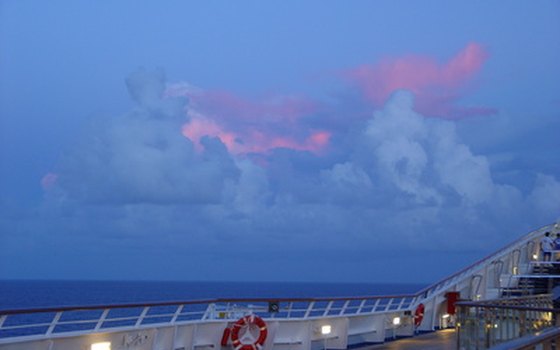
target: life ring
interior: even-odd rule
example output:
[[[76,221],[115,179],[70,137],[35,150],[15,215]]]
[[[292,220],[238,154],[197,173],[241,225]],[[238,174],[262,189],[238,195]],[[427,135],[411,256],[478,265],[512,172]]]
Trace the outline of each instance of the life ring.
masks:
[[[266,339],[268,333],[266,324],[263,319],[255,315],[248,315],[241,318],[233,324],[231,334],[232,344],[235,350],[261,350],[263,346]],[[242,328],[247,328],[246,332],[250,330],[248,328],[254,325],[259,328],[259,335],[256,340],[252,343],[242,343],[239,338],[239,333]]]
[[[414,323],[416,327],[419,327],[422,322],[424,315],[425,307],[421,302],[417,307],[414,314]]]

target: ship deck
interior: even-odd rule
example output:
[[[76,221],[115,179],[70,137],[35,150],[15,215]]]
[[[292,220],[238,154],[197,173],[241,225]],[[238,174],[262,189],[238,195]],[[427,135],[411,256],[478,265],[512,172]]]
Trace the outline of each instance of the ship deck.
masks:
[[[456,350],[457,348],[455,329],[447,329],[439,331],[432,332],[409,338],[400,339],[395,341],[389,342],[382,344],[363,347],[359,348],[359,350]]]

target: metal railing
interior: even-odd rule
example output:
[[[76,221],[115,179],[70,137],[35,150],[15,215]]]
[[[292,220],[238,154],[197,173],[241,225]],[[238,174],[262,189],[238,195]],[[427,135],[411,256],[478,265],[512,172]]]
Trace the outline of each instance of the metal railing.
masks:
[[[457,348],[463,350],[472,350],[489,349],[494,346],[528,335],[533,335],[538,332],[550,327],[554,324],[555,315],[560,309],[553,309],[551,294],[534,296],[476,302],[460,302],[455,305],[458,309],[457,330]]]
[[[250,313],[269,319],[307,320],[306,319],[402,312],[409,309],[416,299],[415,295],[390,295],[386,296],[339,298],[266,299],[216,299],[192,301],[177,301],[154,303],[120,304],[52,308],[0,310],[0,339],[28,336],[43,337],[79,332],[80,334],[97,332],[102,330],[123,328],[133,329],[217,320],[233,321]],[[273,304],[279,308],[270,309]]]
[[[435,283],[424,288],[417,293],[425,298],[432,296],[442,290],[444,290],[464,279],[475,274],[488,264],[490,264],[494,261],[501,259],[509,254],[511,254],[520,247],[525,247],[527,250],[527,260],[531,259],[536,245],[535,240],[539,239],[545,232],[553,229],[553,225],[546,225],[519,238],[497,251],[479,260],[457,272]]]
[[[543,349],[545,350],[558,349],[558,345],[560,344],[560,327],[555,327],[557,328],[548,329],[541,332],[538,332],[534,335],[527,336],[513,341],[501,344],[491,348],[491,350],[526,350]]]
[[[266,318],[287,319],[305,319],[317,317],[328,317],[362,315],[392,312],[411,311],[420,303],[424,303],[447,291],[452,290],[461,282],[468,280],[472,284],[472,280],[485,266],[505,257],[520,247],[534,245],[534,240],[551,227],[546,226],[521,237],[498,251],[447,277],[413,294],[389,296],[377,296],[342,298],[264,299],[215,299],[192,301],[175,301],[154,303],[122,304],[31,309],[0,310],[0,342],[11,337],[33,336],[42,337],[71,332],[85,333],[94,332],[109,328],[140,328],[161,325],[217,320],[233,320],[247,313],[251,312]],[[269,312],[268,305],[272,300],[280,304],[279,312]]]

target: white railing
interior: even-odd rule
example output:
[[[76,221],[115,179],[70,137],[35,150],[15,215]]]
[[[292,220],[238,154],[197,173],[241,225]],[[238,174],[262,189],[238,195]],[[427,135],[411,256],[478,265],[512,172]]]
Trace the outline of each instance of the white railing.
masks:
[[[214,320],[234,321],[247,314],[251,313],[270,320],[302,320],[346,316],[370,315],[378,313],[399,312],[409,310],[416,299],[416,295],[385,296],[342,298],[262,299],[218,299],[194,301],[177,301],[156,303],[126,304],[49,308],[6,310],[0,310],[0,340],[22,336],[49,337],[56,334],[73,333],[91,333],[122,328],[133,329],[191,323]],[[273,305],[278,305],[277,311],[269,309]]]
[[[432,330],[438,326],[438,318],[441,312],[440,304],[445,301],[445,292],[467,290],[472,294],[465,297],[473,299],[473,289],[483,288],[482,292],[474,289],[474,294],[484,293],[488,287],[488,281],[495,281],[496,273],[502,273],[504,266],[512,274],[519,273],[521,262],[528,266],[541,235],[548,230],[552,230],[552,226],[546,226],[524,236],[500,250],[482,259],[460,271],[413,294],[400,295],[341,298],[243,299],[216,299],[192,301],[176,301],[152,303],[67,307],[32,309],[0,310],[0,345],[24,337],[28,339],[42,339],[65,334],[78,335],[96,333],[108,330],[129,330],[197,323],[221,320],[227,322],[233,321],[249,313],[253,313],[269,320],[304,320],[390,314],[407,315],[410,319],[419,303],[424,303],[426,308],[426,317],[420,328],[424,330]],[[279,309],[272,312],[270,303],[278,303]],[[497,267],[493,274],[487,270],[492,266]]]
[[[417,293],[419,297],[420,302],[424,302],[425,300],[440,294],[441,291],[444,291],[457,285],[461,282],[473,277],[487,266],[492,263],[509,256],[519,264],[520,262],[521,252],[517,257],[517,259],[513,259],[516,252],[526,248],[527,255],[525,259],[530,260],[533,254],[537,254],[536,248],[539,240],[545,232],[553,230],[553,225],[548,225],[529,233],[523,236],[499,250],[474,263],[463,269],[423,289]],[[513,266],[518,270],[519,266]]]

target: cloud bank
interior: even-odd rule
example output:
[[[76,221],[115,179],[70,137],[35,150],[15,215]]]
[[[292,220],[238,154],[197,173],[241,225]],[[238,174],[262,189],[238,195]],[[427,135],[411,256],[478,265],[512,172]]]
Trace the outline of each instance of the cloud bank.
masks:
[[[231,280],[231,266],[250,273],[233,279],[306,280],[399,281],[402,274],[414,277],[417,282],[431,281],[437,269],[439,275],[451,272],[537,226],[557,219],[560,208],[554,194],[560,192],[559,178],[544,172],[523,171],[525,187],[508,180],[518,170],[512,162],[502,162],[496,167],[495,155],[481,153],[465,140],[459,129],[462,117],[495,113],[490,107],[460,107],[458,98],[467,93],[488,56],[481,45],[472,43],[442,65],[431,58],[412,56],[389,60],[344,71],[344,78],[351,88],[336,95],[335,101],[323,102],[299,95],[271,95],[257,98],[241,96],[233,92],[201,89],[187,83],[167,83],[163,72],[141,70],[128,77],[125,84],[136,107],[124,115],[92,121],[79,140],[40,181],[46,197],[36,212],[13,209],[9,203],[1,203],[0,227],[4,228],[2,260],[23,261],[12,252],[19,252],[23,243],[32,256],[51,260],[50,270],[36,272],[47,277],[55,265],[68,272],[68,261],[82,261],[76,265],[76,275],[89,268],[91,278],[121,278],[125,270],[128,278],[151,279],[198,279]]]
[[[166,84],[162,72],[139,71],[127,79],[127,87],[136,104],[135,109],[125,115],[93,124],[76,147],[62,158],[55,170],[42,180],[47,193],[41,215],[47,225],[39,230],[67,232],[77,244],[95,247],[115,246],[128,252],[138,250],[150,256],[175,256],[173,263],[181,265],[204,261],[214,273],[214,279],[227,279],[227,274],[217,267],[226,262],[238,261],[240,254],[260,263],[257,271],[278,270],[278,263],[290,266],[271,279],[298,280],[297,270],[313,275],[308,262],[323,263],[331,269],[358,269],[358,275],[348,275],[355,281],[364,268],[386,280],[395,280],[377,266],[388,259],[388,252],[403,252],[403,262],[408,264],[415,255],[433,252],[457,259],[466,252],[479,252],[510,240],[512,231],[519,235],[540,220],[554,218],[560,208],[549,199],[550,193],[559,192],[560,184],[553,175],[539,174],[532,190],[528,193],[510,184],[496,182],[488,156],[474,152],[459,136],[455,121],[425,117],[416,109],[416,92],[404,90],[394,91],[380,108],[372,110],[369,118],[341,131],[325,129],[325,136],[315,137],[317,131],[304,128],[307,118],[313,118],[315,105],[282,98],[261,103],[235,102],[229,111],[219,97],[204,108],[205,99],[214,93],[185,91]],[[446,68],[459,75],[443,79],[451,84],[468,74],[468,67],[477,66],[476,49],[471,49]],[[420,279],[428,278],[427,265],[413,267]],[[205,278],[192,269],[187,270],[185,278]],[[262,139],[254,136],[251,132],[262,132]],[[329,276],[318,274],[315,278],[326,280]],[[285,130],[274,128],[285,122]],[[188,257],[177,254],[188,251]],[[288,132],[293,127],[304,129]],[[286,137],[286,142],[274,141]]]

